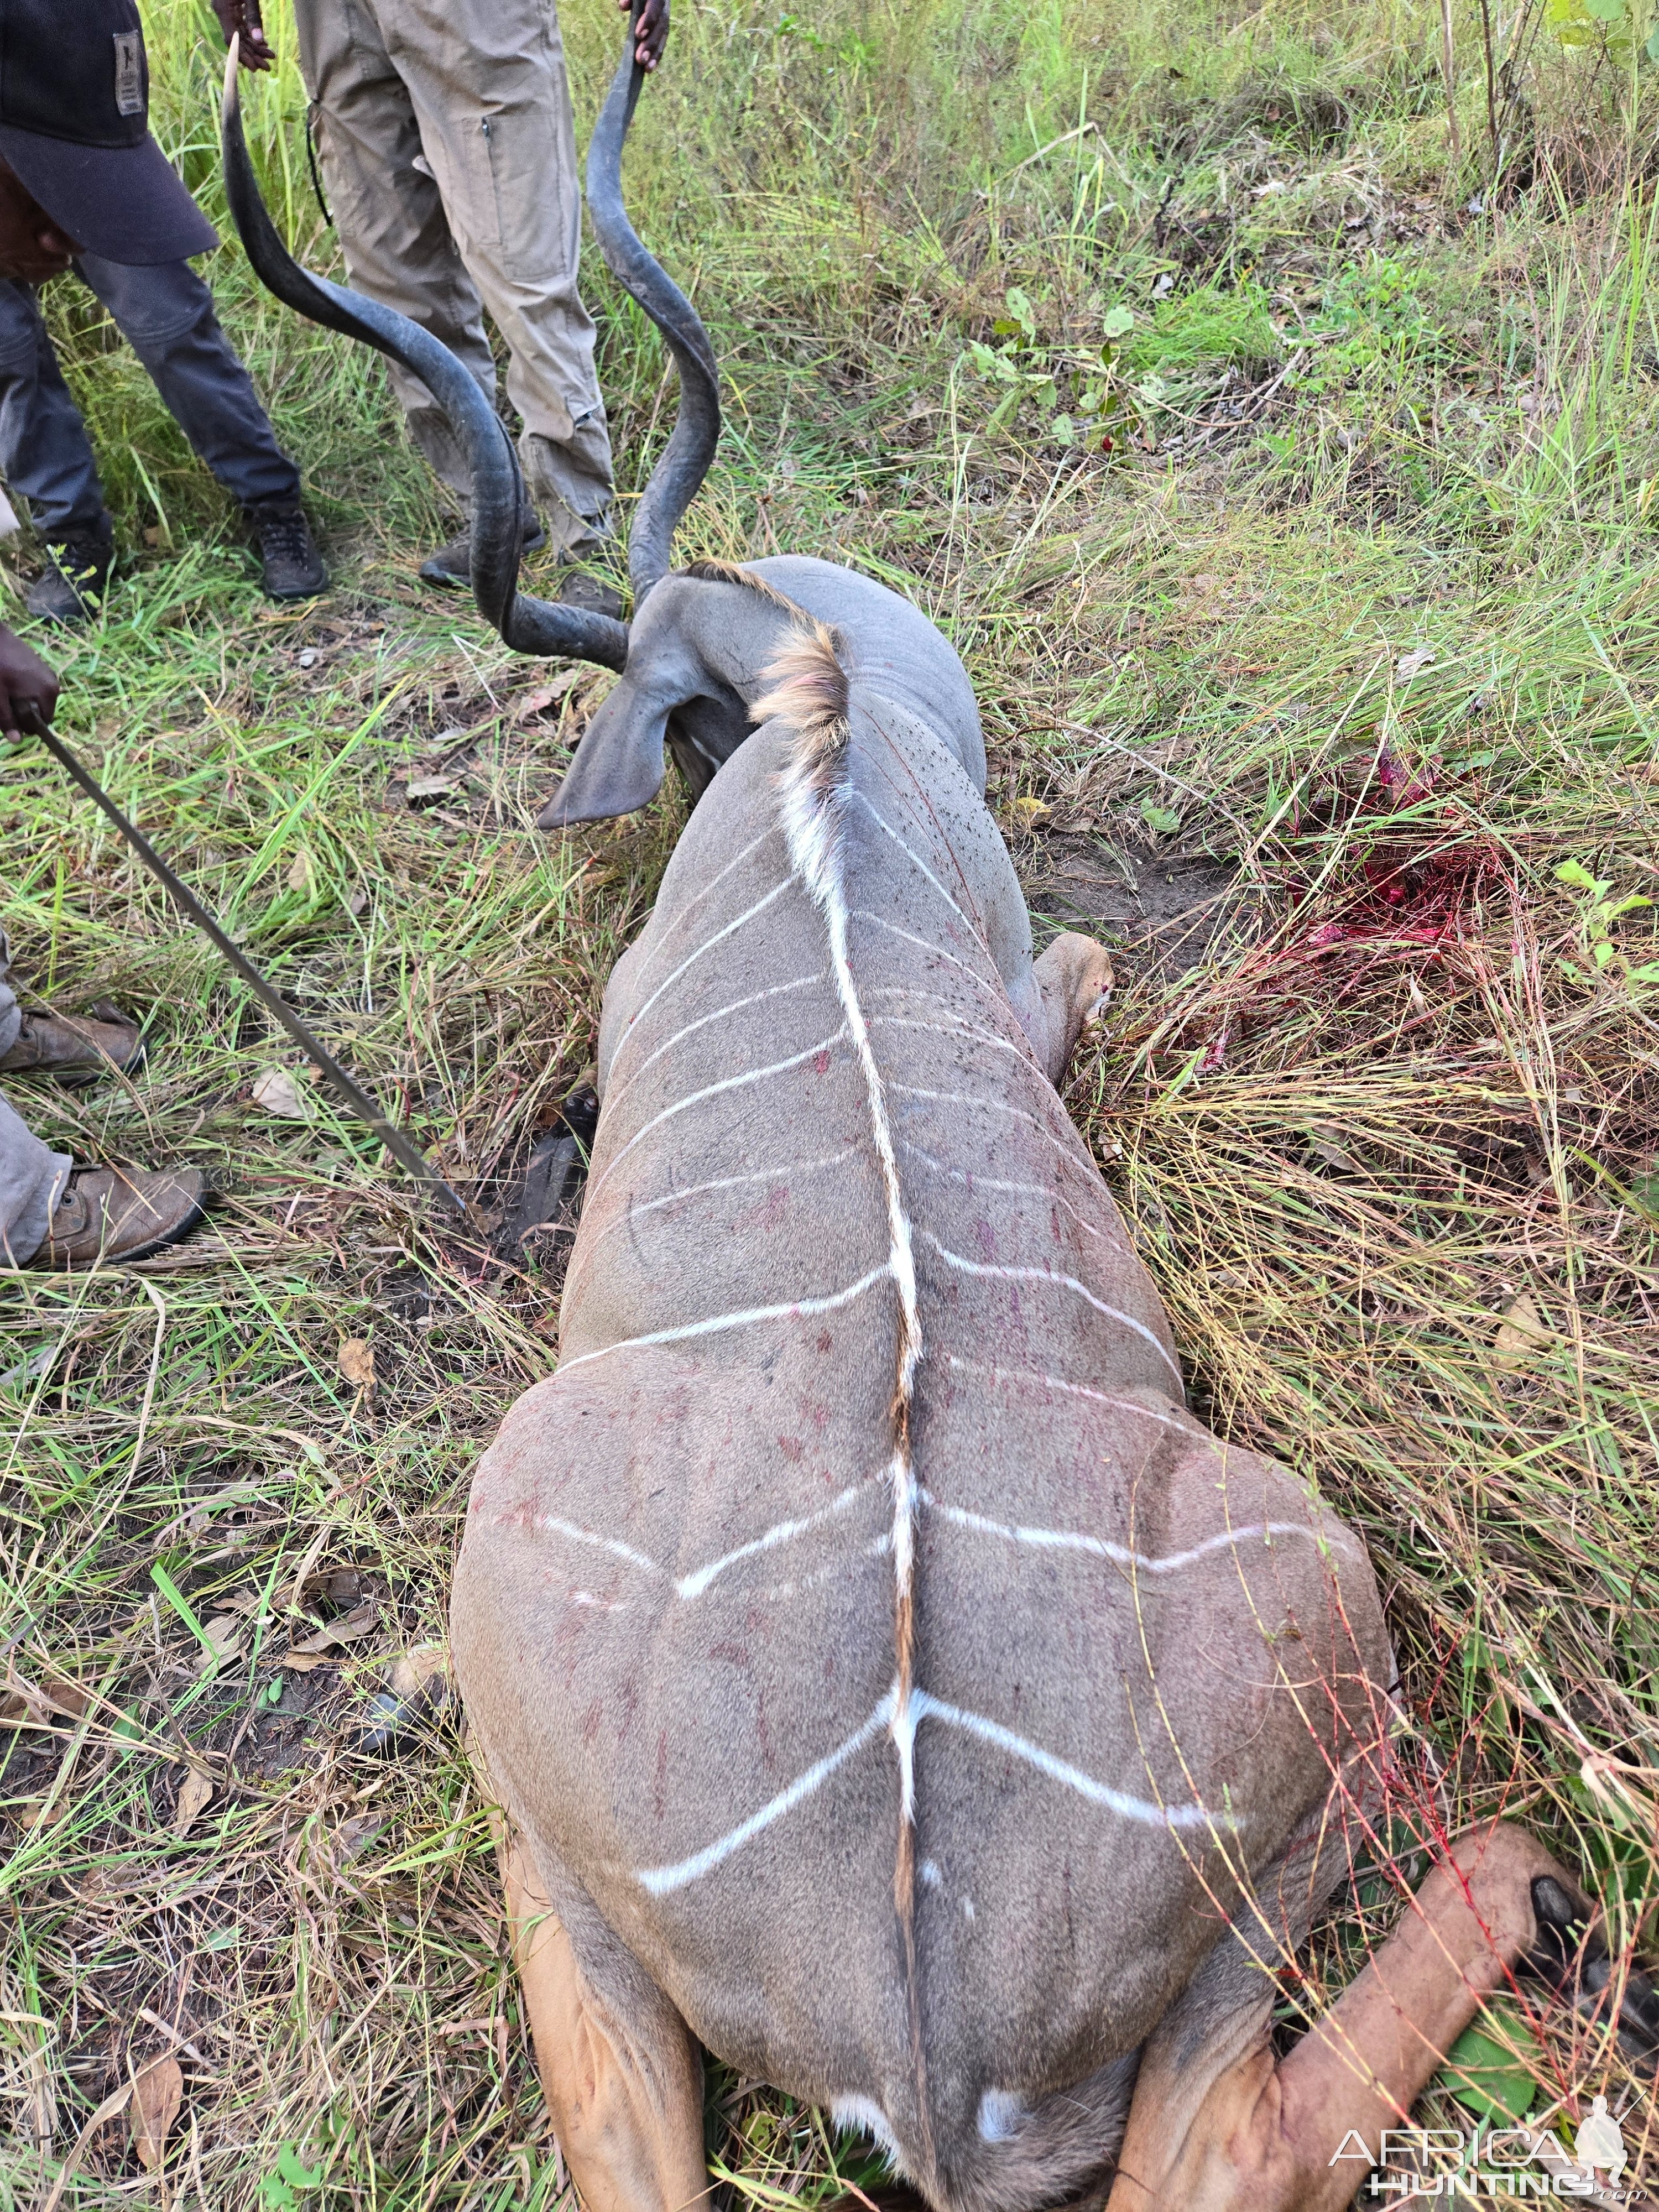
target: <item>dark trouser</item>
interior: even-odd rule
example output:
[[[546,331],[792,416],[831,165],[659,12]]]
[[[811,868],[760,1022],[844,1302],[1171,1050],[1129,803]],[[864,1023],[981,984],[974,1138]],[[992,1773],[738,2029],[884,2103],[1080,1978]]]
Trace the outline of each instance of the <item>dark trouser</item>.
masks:
[[[299,471],[281,450],[248,374],[218,324],[208,287],[185,261],[147,267],[127,267],[87,253],[76,263],[76,271],[105,306],[143,363],[196,453],[239,505],[299,501]],[[85,426],[64,381],[32,287],[0,280],[0,477],[27,501],[36,530],[48,538],[96,529],[103,510],[103,495]]]

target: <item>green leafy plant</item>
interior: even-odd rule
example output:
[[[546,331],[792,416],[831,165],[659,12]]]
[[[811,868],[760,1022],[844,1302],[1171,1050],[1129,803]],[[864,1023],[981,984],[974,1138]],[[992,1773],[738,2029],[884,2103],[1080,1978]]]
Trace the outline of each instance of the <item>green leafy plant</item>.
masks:
[[[301,2193],[319,2187],[323,2178],[322,2169],[308,2167],[302,2160],[296,2146],[286,2141],[278,2147],[275,2167],[261,2181],[258,2193],[260,2204],[268,2212],[296,2212]]]
[[[1471,2025],[1454,2044],[1437,2083],[1477,2118],[1501,2124],[1516,2124],[1525,2118],[1536,2100],[1537,2085],[1532,2066],[1525,2054],[1537,2050],[1537,2039],[1515,2006],[1489,2006],[1484,2019],[1501,2031],[1503,2040],[1481,2024]]]
[[[1625,64],[1659,61],[1659,29],[1653,0],[1546,0],[1545,21],[1562,46],[1570,48],[1603,45]]]
[[[1129,393],[1122,375],[1121,345],[1136,326],[1133,311],[1120,303],[1110,307],[1101,319],[1101,343],[1094,351],[1048,346],[1043,342],[1033,303],[1026,291],[1014,286],[1005,295],[1005,313],[992,326],[999,346],[970,340],[962,357],[974,374],[999,393],[985,427],[989,435],[1006,430],[1029,400],[1045,418],[1045,435],[1061,447],[1096,443],[1103,452],[1111,452],[1117,441],[1113,420],[1124,411]]]
[[[1621,953],[1611,933],[1613,923],[1629,912],[1653,907],[1653,899],[1639,893],[1612,897],[1613,879],[1595,878],[1577,861],[1569,860],[1555,868],[1556,879],[1583,894],[1579,921],[1580,936],[1595,970],[1621,972],[1628,982],[1642,986],[1659,982],[1659,962],[1632,965]],[[1564,963],[1568,973],[1576,975],[1580,972],[1570,963]]]

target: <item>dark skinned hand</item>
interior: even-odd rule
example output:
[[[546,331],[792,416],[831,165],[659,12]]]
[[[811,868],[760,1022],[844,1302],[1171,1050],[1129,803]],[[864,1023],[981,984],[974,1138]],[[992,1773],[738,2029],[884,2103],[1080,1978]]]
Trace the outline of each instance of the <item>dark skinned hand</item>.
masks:
[[[665,46],[669,29],[669,0],[645,0],[635,27],[635,59],[647,70],[653,71],[657,67]],[[632,0],[618,0],[618,4],[623,13],[630,12]]]
[[[270,70],[276,58],[264,30],[259,0],[211,0],[228,46],[234,37],[240,37],[239,59],[241,68],[256,72]]]
[[[0,160],[0,278],[39,284],[68,268],[73,258],[82,250],[79,243],[54,222],[3,160]]]
[[[43,722],[51,723],[59,693],[58,681],[52,670],[9,629],[0,623],[0,733],[19,735],[20,710],[26,705],[33,705]]]

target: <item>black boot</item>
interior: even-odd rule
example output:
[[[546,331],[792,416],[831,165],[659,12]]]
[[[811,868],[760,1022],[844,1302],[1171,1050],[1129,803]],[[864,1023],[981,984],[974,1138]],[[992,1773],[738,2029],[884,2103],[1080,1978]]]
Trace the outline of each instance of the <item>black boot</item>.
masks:
[[[329,588],[329,573],[315,545],[304,512],[296,503],[274,501],[243,510],[261,562],[263,592],[272,601],[287,602],[314,598]]]
[[[115,564],[112,520],[106,509],[95,527],[50,538],[46,543],[47,567],[25,593],[25,605],[33,615],[68,626],[81,626],[92,619],[106,595]]]
[[[465,531],[439,548],[422,563],[418,573],[422,581],[442,588],[471,589],[471,538],[470,531]],[[545,544],[545,531],[532,513],[526,515],[520,552],[533,553]]]

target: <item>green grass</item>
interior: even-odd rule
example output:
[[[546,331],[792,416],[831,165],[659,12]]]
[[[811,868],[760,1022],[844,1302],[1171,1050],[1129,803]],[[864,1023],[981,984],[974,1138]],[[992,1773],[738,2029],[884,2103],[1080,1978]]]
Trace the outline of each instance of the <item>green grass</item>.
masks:
[[[1652,1939],[1659,1792],[1655,1323],[1659,1292],[1659,988],[1652,908],[1598,918],[1598,903],[1659,892],[1659,364],[1647,83],[1528,24],[1505,174],[1492,192],[1478,11],[1455,9],[1461,167],[1449,151],[1437,8],[1013,9],[1002,0],[832,0],[800,16],[732,3],[682,12],[629,159],[641,228],[697,296],[723,358],[730,428],[681,553],[828,552],[902,585],[953,635],[984,704],[995,807],[1034,889],[1079,853],[1099,870],[1237,867],[1249,892],[1195,965],[1128,947],[1111,1023],[1077,1065],[1073,1102],[1168,1301],[1200,1408],[1313,1477],[1368,1540],[1389,1603],[1409,1708],[1401,1840],[1506,1808],[1582,1867],[1627,1948]],[[452,1713],[401,1763],[354,1751],[352,1718],[395,1651],[435,1638],[471,1465],[509,1400],[556,1358],[557,1279],[450,1231],[319,1091],[303,1124],[264,1115],[250,1086],[296,1056],[41,755],[0,761],[6,921],[22,979],[66,1008],[112,995],[147,1019],[147,1072],[81,1092],[8,1084],[40,1132],[85,1158],[201,1163],[222,1192],[216,1230],[141,1271],[0,1283],[6,1679],[0,1820],[0,2203],[307,2208],[550,2207],[562,2188],[497,1918],[488,1834]],[[604,975],[648,906],[682,805],[555,842],[532,827],[598,685],[523,712],[548,679],[411,579],[445,513],[402,438],[378,365],[264,300],[231,247],[211,267],[225,317],[304,468],[339,581],[319,607],[276,612],[258,599],[222,501],[84,294],[46,296],[104,462],[128,565],[104,622],[54,652],[66,732],[295,1002],[488,1210],[589,1058]],[[756,2203],[873,2179],[869,2155],[773,2094],[721,2075],[710,2084],[711,2150]],[[214,212],[214,48],[185,0],[151,8],[159,131]],[[670,393],[663,351],[591,261],[605,390],[630,491]],[[249,111],[278,221],[316,266],[332,260],[303,161],[303,91],[289,62]],[[102,2101],[179,2035],[186,2087],[162,2176],[144,2181],[120,2117],[81,2137]],[[1559,2127],[1635,2077],[1555,2019],[1522,2051]],[[1286,2021],[1339,1988],[1395,1904],[1381,1882],[1342,1904],[1284,1990]],[[579,116],[591,118],[617,36],[611,9],[566,9]],[[376,1627],[308,1674],[279,1668],[291,1637],[374,1599]],[[408,773],[448,762],[457,787],[428,811],[403,803]],[[1659,2173],[1646,2100],[1626,2112],[1636,2172]],[[340,1373],[349,1339],[374,1346],[372,1395]],[[215,1789],[185,1834],[173,1826],[191,1772]]]

